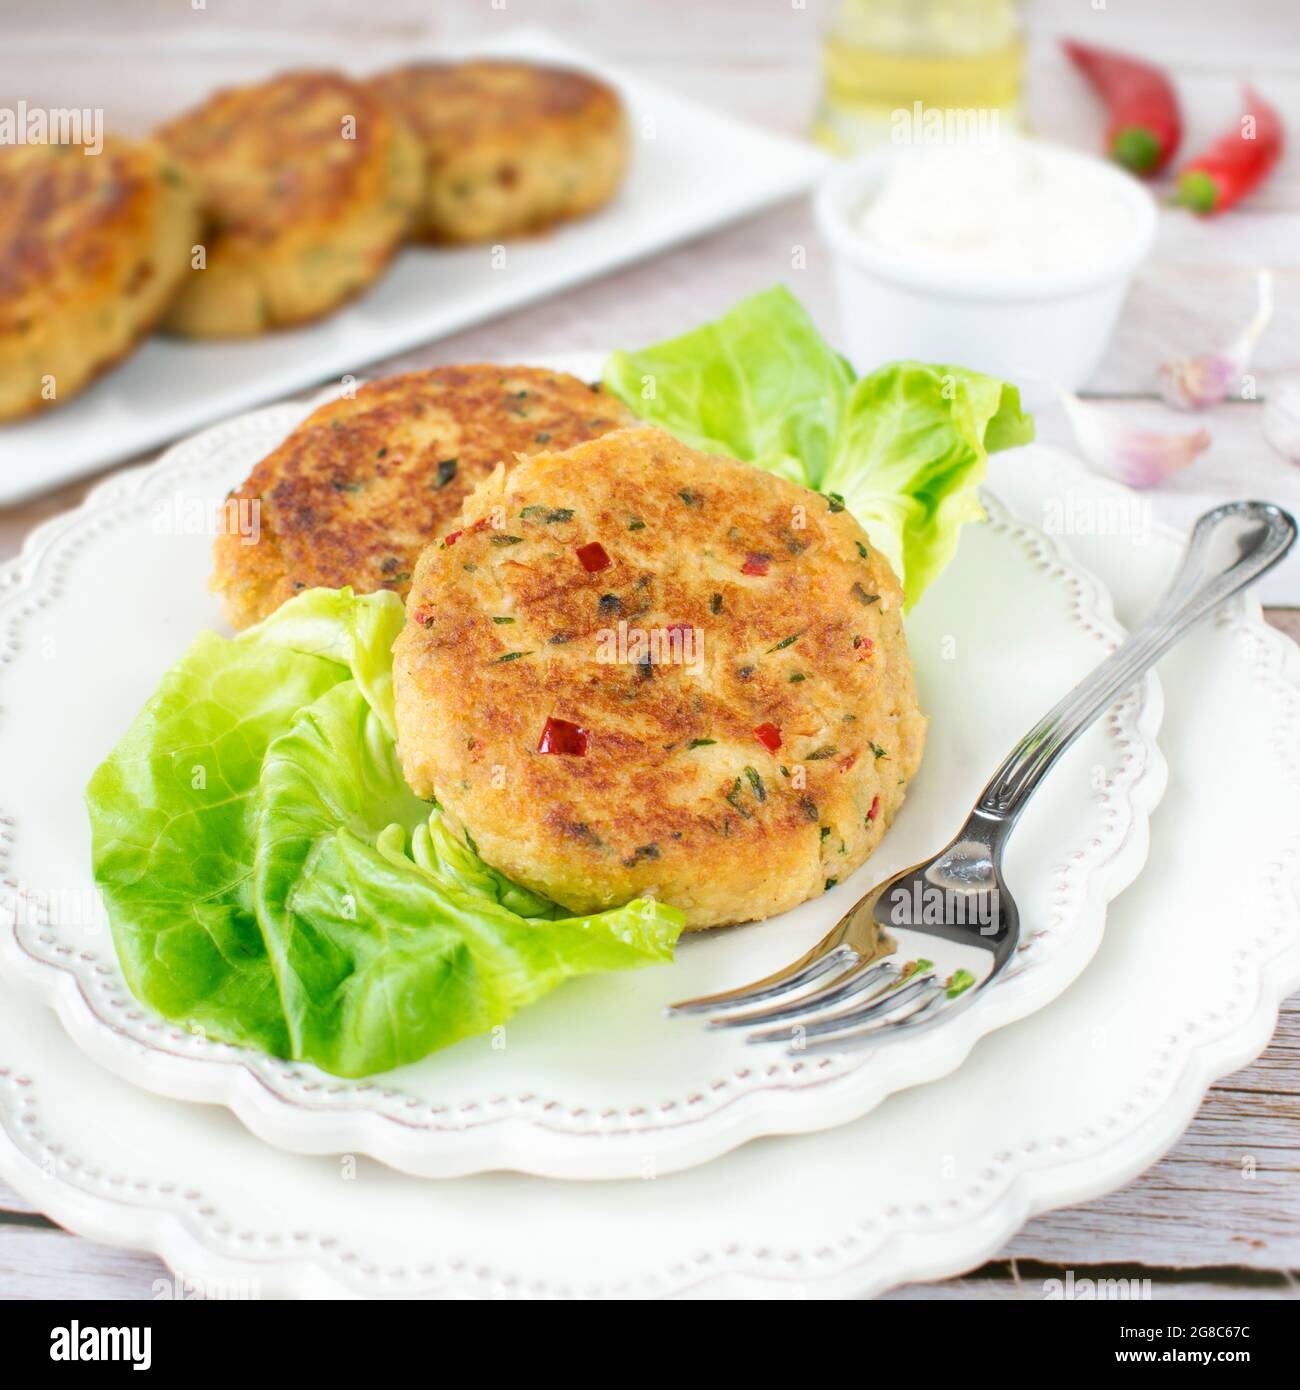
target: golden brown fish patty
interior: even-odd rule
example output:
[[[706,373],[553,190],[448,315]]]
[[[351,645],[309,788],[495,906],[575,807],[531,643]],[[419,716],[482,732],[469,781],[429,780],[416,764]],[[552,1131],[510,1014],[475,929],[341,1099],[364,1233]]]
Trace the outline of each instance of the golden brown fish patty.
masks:
[[[628,143],[624,114],[617,94],[600,82],[575,71],[519,62],[476,61],[458,64],[430,63],[409,66],[381,75],[373,87],[398,110],[423,145],[425,181],[416,234],[437,242],[473,242],[537,230],[593,211],[614,195],[626,168]]]
[[[419,149],[400,119],[368,88],[332,71],[282,74],[263,84],[220,91],[200,106],[163,126],[158,137],[192,177],[206,221],[206,268],[195,269],[168,314],[167,328],[187,336],[240,336],[314,319],[373,283],[407,231],[420,188]]]
[[[501,459],[584,442],[627,423],[631,418],[618,400],[570,375],[531,368],[475,365],[446,367],[378,380],[362,387],[352,399],[337,399],[317,409],[274,451],[260,462],[232,498],[257,502],[257,540],[249,545],[233,526],[215,542],[213,589],[221,594],[230,620],[237,628],[258,621],[303,587],[351,585],[358,593],[387,588],[405,595],[419,554],[430,541],[453,528],[465,498]]]
[[[648,893],[683,910],[690,928],[761,919],[795,906],[856,869],[877,846],[921,760],[925,722],[917,707],[898,582],[855,520],[824,498],[746,464],[695,452],[662,431],[637,427],[497,470],[467,501],[459,534],[424,551],[407,602],[408,621],[394,649],[399,751],[406,778],[418,795],[436,798],[489,864],[576,912],[593,912]]]
[[[156,146],[109,139],[100,153],[88,156],[80,145],[0,145],[0,419],[11,419],[71,397],[104,368],[125,354],[156,322],[187,269],[196,226],[193,195],[182,175]]]

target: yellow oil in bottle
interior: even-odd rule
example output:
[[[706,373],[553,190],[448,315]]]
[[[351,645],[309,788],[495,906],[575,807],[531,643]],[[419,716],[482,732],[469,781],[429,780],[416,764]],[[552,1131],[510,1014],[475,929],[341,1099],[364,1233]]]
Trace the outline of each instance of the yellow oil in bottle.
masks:
[[[1024,66],[1024,46],[1019,0],[839,0],[823,45],[823,90],[813,131],[818,141],[843,154],[890,138],[904,118],[919,110],[976,113],[986,127],[1003,121],[1018,125]]]

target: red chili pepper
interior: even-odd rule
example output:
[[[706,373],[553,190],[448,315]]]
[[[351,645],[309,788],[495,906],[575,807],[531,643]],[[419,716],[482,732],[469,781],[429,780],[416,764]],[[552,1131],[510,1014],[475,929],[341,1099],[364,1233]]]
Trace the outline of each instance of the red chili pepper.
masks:
[[[838,765],[838,770],[842,773],[849,771],[855,765],[858,755],[852,754],[840,761]]]
[[[1178,98],[1167,76],[1156,67],[1118,52],[1063,39],[1061,44],[1069,57],[1103,99],[1110,115],[1105,147],[1109,156],[1136,174],[1147,175],[1159,172],[1173,156],[1182,138],[1182,120]]]
[[[1177,203],[1203,214],[1217,213],[1229,208],[1256,189],[1270,174],[1280,159],[1284,143],[1283,124],[1278,111],[1249,86],[1243,86],[1243,111],[1236,126],[1180,171]]]
[[[872,654],[874,645],[872,639],[865,637],[855,637],[853,640],[853,646],[858,660],[865,660]]]
[[[576,553],[585,571],[592,573],[608,568],[612,562],[602,545],[598,542],[591,542],[576,548]]]
[[[589,740],[588,732],[580,726],[572,722],[549,716],[546,721],[536,751],[545,754],[557,754],[582,757],[587,755]]]
[[[471,532],[478,532],[488,527],[491,521],[487,518],[482,518],[468,527],[455,530],[444,537],[442,543],[444,547],[451,547],[467,530]]]
[[[876,819],[878,814],[880,801],[880,796],[877,794],[873,799],[869,810],[866,817],[867,821],[872,822]]]
[[[412,612],[412,617],[416,623],[425,628],[431,627],[435,620],[433,610],[426,604],[418,604]]]
[[[762,576],[768,574],[771,556],[760,553],[751,553],[746,559],[742,567],[742,572],[748,575]]]
[[[782,741],[780,729],[775,725],[765,722],[755,727],[753,733],[758,741],[771,752],[775,752],[781,747]]]

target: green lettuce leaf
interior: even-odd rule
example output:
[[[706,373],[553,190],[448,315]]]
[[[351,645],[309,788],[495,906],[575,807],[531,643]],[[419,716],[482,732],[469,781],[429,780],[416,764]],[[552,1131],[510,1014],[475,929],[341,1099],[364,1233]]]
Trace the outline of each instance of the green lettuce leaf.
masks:
[[[909,608],[954,554],[961,525],[983,517],[977,493],[990,452],[1028,442],[1033,436],[1032,419],[1021,411],[1016,388],[964,368],[895,362],[857,380],[850,366],[826,344],[796,297],[779,285],[740,302],[715,322],[639,352],[616,352],[606,361],[604,384],[645,421],[667,429],[692,446],[747,461],[812,489],[842,496],[901,579]]]
[[[413,796],[402,778],[392,733],[391,648],[403,611],[395,595],[312,589],[233,641],[205,633],[176,664],[88,786],[94,872],[105,899],[124,972],[134,994],[163,1015],[205,1034],[353,1077],[388,1070],[500,1023],[569,976],[669,961],[682,924],[680,913],[647,899],[579,920],[495,872],[450,832],[439,811]]]

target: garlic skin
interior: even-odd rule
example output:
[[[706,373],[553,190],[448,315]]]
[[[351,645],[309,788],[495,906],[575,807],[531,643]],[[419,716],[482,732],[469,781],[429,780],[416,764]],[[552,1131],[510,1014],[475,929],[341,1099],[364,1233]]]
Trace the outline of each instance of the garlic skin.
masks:
[[[1132,428],[1111,417],[1104,409],[1085,403],[1072,393],[1060,391],[1059,396],[1085,459],[1097,471],[1137,489],[1152,487],[1189,465],[1211,445],[1211,434],[1203,427],[1191,432],[1171,434]]]
[[[1178,409],[1189,411],[1207,408],[1237,394],[1259,338],[1271,321],[1273,310],[1273,281],[1271,271],[1262,268],[1258,275],[1258,302],[1254,316],[1232,343],[1218,352],[1190,358],[1180,358],[1163,363],[1158,369],[1159,391],[1166,403]]]
[[[1263,406],[1261,426],[1265,438],[1275,451],[1290,462],[1300,464],[1300,380],[1293,378],[1279,384],[1271,390]]]

